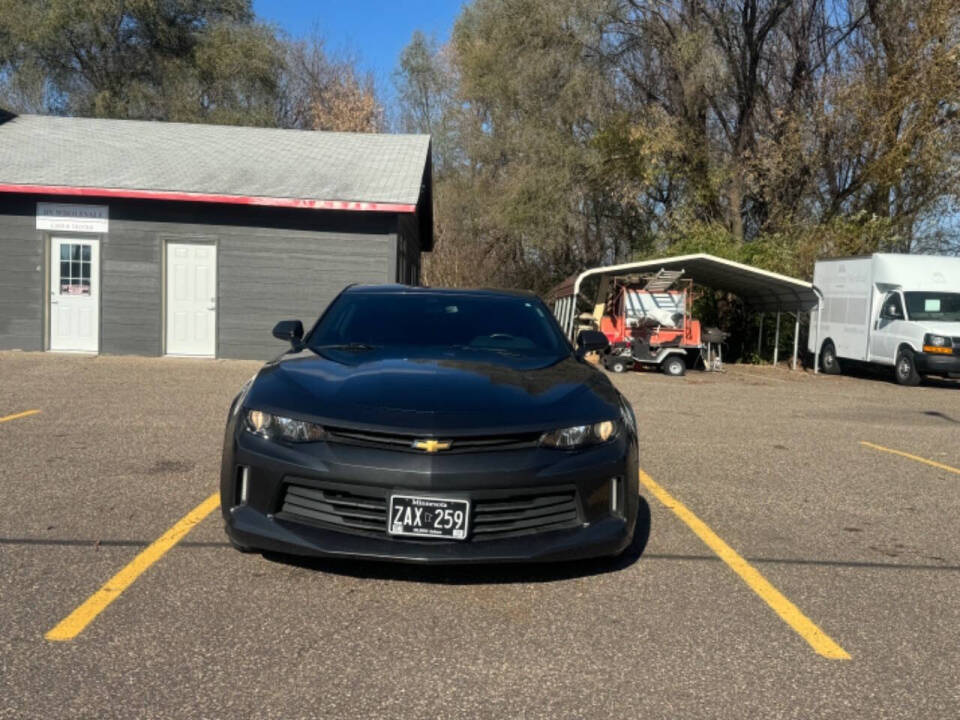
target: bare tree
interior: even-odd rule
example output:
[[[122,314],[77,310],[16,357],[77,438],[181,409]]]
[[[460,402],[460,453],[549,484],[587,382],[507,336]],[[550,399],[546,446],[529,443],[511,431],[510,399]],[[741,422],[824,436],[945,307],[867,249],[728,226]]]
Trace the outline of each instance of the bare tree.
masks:
[[[372,75],[359,73],[355,59],[347,57],[336,58],[327,52],[323,38],[316,32],[306,40],[287,41],[285,56],[285,70],[281,83],[281,100],[278,106],[278,124],[287,127],[318,130],[360,132],[377,132],[384,129],[384,114],[382,105],[376,95]]]

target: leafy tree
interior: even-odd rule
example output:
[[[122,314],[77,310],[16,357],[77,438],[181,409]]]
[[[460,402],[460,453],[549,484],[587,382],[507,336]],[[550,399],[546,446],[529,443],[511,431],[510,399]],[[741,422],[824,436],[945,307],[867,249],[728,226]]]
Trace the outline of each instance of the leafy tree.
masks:
[[[459,153],[457,130],[458,123],[456,97],[458,79],[453,65],[450,46],[439,47],[435,39],[429,38],[419,31],[415,31],[409,44],[402,52],[393,78],[398,98],[399,116],[397,120],[398,129],[403,132],[431,135],[434,175],[442,176],[448,164],[463,162],[463,157]]]
[[[422,130],[440,127],[436,220],[438,237],[437,250],[425,268],[429,282],[444,263],[463,268],[465,274],[452,281],[461,284],[518,285],[541,288],[554,277],[585,265],[613,259],[640,239],[634,209],[612,199],[595,139],[614,105],[615,89],[599,55],[590,48],[602,41],[602,6],[587,0],[563,0],[548,4],[527,0],[481,0],[463,9],[448,50],[435,49],[420,35],[403,53],[397,84],[408,128]],[[472,262],[461,262],[450,255],[474,258]],[[438,74],[445,67],[449,68],[445,79]],[[479,270],[490,266],[492,277]]]
[[[704,249],[802,277],[810,276],[816,257],[881,250],[958,252],[960,195],[960,7],[953,0],[717,0],[476,0],[464,7],[445,54],[417,35],[401,58],[399,98],[410,127],[442,133],[445,145],[437,192],[438,251],[426,270],[455,283],[512,284],[542,289],[584,266],[648,255]],[[464,275],[452,277],[450,266],[463,268]]]
[[[0,36],[6,38],[8,48],[0,74],[9,97],[32,110],[92,116],[260,124],[273,124],[275,115],[275,92],[281,61],[273,31],[256,22],[248,0],[0,0]]]
[[[383,128],[383,111],[370,77],[357,72],[355,60],[330,58],[318,36],[296,41],[283,37],[273,28],[257,21],[248,0],[0,0],[0,102],[14,110],[89,116],[292,127],[327,130],[375,131]]]
[[[822,237],[821,249],[805,259],[828,251],[834,243],[847,244],[845,228],[864,227],[862,251],[881,249],[911,250],[924,246],[922,219],[960,192],[954,168],[958,152],[958,9],[951,0],[923,0],[913,3],[851,0],[847,4],[814,0],[713,0],[698,3],[628,0],[619,4],[615,22],[617,40],[612,54],[629,82],[627,104],[632,115],[634,135],[678,137],[680,166],[664,166],[675,194],[663,199],[662,210],[679,230],[693,217],[703,223],[722,222],[739,244],[807,237],[815,226]],[[798,274],[809,275],[813,262],[801,264]],[[794,256],[804,255],[799,243],[793,244]]]
[[[837,63],[844,72],[830,79],[819,114],[824,141],[823,170],[829,192],[824,215],[829,219],[863,211],[888,222],[895,235],[893,246],[900,251],[922,250],[927,240],[917,228],[929,211],[937,211],[943,201],[960,197],[960,174],[956,170],[960,152],[960,44],[960,8],[951,0],[923,0],[916,3],[867,1],[863,10],[865,18],[850,39],[847,53]]]
[[[347,132],[380,132],[384,126],[383,109],[376,96],[372,79],[369,75],[363,78],[358,77],[352,68],[348,68],[334,79],[324,90],[315,97],[312,106],[312,129]]]

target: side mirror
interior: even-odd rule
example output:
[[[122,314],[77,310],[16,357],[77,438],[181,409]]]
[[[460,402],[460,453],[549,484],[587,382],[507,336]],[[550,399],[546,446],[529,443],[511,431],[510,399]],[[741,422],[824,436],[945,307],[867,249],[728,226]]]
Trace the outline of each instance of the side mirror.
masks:
[[[285,320],[277,323],[274,327],[272,333],[275,338],[289,342],[293,346],[297,348],[303,337],[304,331],[302,322],[298,320]]]
[[[609,347],[609,342],[605,334],[599,331],[593,330],[583,330],[578,335],[576,340],[578,357],[582,357],[591,352],[599,352],[605,350]]]

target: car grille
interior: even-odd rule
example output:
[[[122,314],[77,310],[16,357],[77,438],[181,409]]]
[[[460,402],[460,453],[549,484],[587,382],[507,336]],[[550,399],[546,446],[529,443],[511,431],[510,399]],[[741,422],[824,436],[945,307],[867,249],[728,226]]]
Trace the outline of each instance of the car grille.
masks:
[[[557,489],[486,491],[471,500],[470,536],[472,540],[478,542],[528,535],[577,526],[581,521],[575,488]],[[339,486],[318,485],[314,488],[290,483],[286,488],[280,511],[281,517],[374,536],[386,536],[388,490],[380,488],[353,488],[346,490]],[[398,541],[411,541],[411,538],[397,538]],[[434,539],[426,542],[442,542]],[[424,540],[412,539],[416,543]]]
[[[307,519],[327,525],[381,533],[385,533],[387,512],[387,500],[380,494],[361,494],[327,488],[315,488],[288,484],[281,509],[283,513]]]
[[[374,447],[380,447],[416,453],[424,452],[413,447],[413,441],[427,439],[428,435],[404,435],[366,432],[347,429],[326,427],[329,442]],[[534,447],[538,444],[541,432],[491,436],[448,437],[438,438],[452,442],[451,448],[442,452],[445,454],[491,450],[518,449]]]
[[[579,517],[575,490],[571,490],[547,495],[521,495],[495,500],[479,500],[475,502],[472,521],[472,534],[475,540],[496,539],[524,535],[569,527],[579,524]]]

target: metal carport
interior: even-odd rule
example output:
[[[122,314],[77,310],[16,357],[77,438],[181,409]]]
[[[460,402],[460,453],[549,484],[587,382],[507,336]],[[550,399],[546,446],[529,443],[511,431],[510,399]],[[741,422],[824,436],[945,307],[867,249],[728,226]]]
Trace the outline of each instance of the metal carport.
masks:
[[[711,255],[701,253],[591,268],[571,277],[553,289],[550,295],[554,313],[568,337],[573,338],[577,320],[577,299],[582,298],[592,308],[603,299],[586,298],[580,293],[583,280],[597,275],[606,280],[611,277],[663,270],[682,270],[686,278],[692,279],[695,284],[735,294],[740,297],[748,309],[761,313],[777,312],[777,338],[778,338],[781,312],[794,312],[796,325],[792,364],[795,369],[797,361],[800,312],[808,312],[819,304],[819,296],[812,283]],[[777,348],[775,344],[774,363],[777,359]]]

